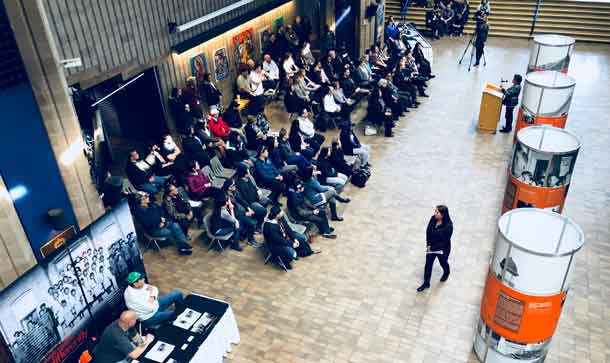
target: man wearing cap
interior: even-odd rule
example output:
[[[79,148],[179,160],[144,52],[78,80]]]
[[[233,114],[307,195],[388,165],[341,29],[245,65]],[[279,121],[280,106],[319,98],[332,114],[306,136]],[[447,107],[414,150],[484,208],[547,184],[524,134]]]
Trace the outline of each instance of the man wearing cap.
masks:
[[[154,339],[153,335],[149,334],[143,337],[136,333],[134,327],[137,321],[136,314],[132,311],[127,310],[122,312],[120,318],[106,327],[98,343],[93,350],[93,356],[94,362],[107,363],[126,363],[138,358],[146,349]]]
[[[278,205],[274,205],[269,212],[269,218],[265,223],[263,231],[266,243],[268,248],[272,254],[279,257],[285,265],[287,269],[292,269],[291,262],[299,257],[303,257],[308,256],[314,253],[319,253],[320,251],[313,251],[305,238],[298,239],[292,233],[282,222],[284,216],[284,212]]]
[[[223,121],[219,114],[218,107],[211,107],[208,117],[208,126],[211,132],[217,137],[224,139],[228,137],[231,131],[230,127]]]
[[[181,291],[175,290],[166,295],[159,296],[159,292],[157,287],[145,283],[143,275],[138,272],[130,272],[127,277],[127,281],[129,285],[125,290],[124,297],[127,308],[133,311],[137,317],[144,325],[149,326],[155,325],[170,320],[174,317],[175,311],[168,309],[175,304],[182,304],[183,296]]]

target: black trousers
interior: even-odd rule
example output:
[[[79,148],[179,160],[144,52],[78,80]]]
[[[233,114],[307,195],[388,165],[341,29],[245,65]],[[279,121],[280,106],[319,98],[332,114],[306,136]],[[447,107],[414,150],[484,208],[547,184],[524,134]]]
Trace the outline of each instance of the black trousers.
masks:
[[[330,233],[330,228],[328,218],[326,212],[323,207],[318,215],[299,216],[300,219],[314,223],[318,229],[321,234],[325,234]]]
[[[512,130],[513,116],[515,106],[511,106],[513,107],[506,106],[505,115],[505,124],[504,129],[508,130]]]
[[[433,265],[436,258],[438,258],[440,264],[443,269],[443,275],[449,275],[450,269],[448,262],[448,258],[450,253],[451,248],[450,246],[444,250],[443,249],[443,254],[429,254],[431,253],[426,254],[426,259],[424,275],[424,284],[429,284],[432,272]]]
[[[484,52],[484,43],[475,43],[476,55],[476,60],[475,64],[477,64],[477,66],[480,62],[480,60]]]

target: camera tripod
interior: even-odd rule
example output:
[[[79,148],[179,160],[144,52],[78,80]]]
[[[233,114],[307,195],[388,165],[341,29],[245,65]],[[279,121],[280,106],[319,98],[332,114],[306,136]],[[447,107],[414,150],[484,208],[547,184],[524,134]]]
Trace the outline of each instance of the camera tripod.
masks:
[[[470,53],[470,57],[468,69],[468,72],[470,72],[475,51],[475,47],[473,43],[474,40],[476,36],[476,31],[475,31],[469,41],[458,63],[460,66],[469,48],[472,47]],[[483,65],[486,66],[486,60],[485,53],[483,50]]]

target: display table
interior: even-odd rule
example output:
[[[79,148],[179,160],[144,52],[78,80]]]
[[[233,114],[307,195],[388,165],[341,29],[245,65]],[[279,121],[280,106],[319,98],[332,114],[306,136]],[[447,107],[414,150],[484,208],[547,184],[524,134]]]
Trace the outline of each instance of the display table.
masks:
[[[191,294],[184,299],[185,306],[177,312],[179,316],[186,309],[191,309],[198,313],[208,313],[213,315],[212,321],[199,334],[177,326],[173,323],[168,323],[159,328],[155,333],[155,339],[137,361],[143,363],[154,363],[159,362],[149,358],[152,352],[158,348],[160,342],[175,346],[168,357],[161,361],[165,363],[173,362],[180,363],[222,363],[225,355],[232,350],[232,344],[240,343],[240,337],[236,321],[232,310],[229,304],[225,302],[196,294]]]

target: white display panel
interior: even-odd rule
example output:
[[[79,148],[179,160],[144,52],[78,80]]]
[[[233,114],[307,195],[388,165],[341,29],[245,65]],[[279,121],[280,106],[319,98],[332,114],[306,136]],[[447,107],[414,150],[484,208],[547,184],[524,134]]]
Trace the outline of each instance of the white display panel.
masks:
[[[532,44],[529,63],[529,69],[546,70],[560,70],[567,69],[570,61],[571,55],[573,51],[575,42],[574,38],[558,35],[548,34],[550,35],[539,35],[534,37]]]
[[[528,362],[533,363],[543,361],[547,353],[551,341],[550,339],[536,344],[521,344],[509,341],[494,332],[479,318],[473,346],[475,353],[481,362],[494,363],[512,362],[519,363]],[[489,349],[486,348],[489,343]]]
[[[526,76],[522,101],[522,105],[528,112],[538,116],[556,116],[563,115],[568,113],[575,85],[575,80],[571,77],[556,71],[545,71],[530,73]]]
[[[583,246],[584,240],[582,230],[573,222],[569,219],[563,216],[539,209],[531,208],[527,209],[518,209],[505,213],[498,222],[500,230],[507,240],[516,245],[535,254],[561,255],[573,253]],[[559,241],[563,232],[563,237],[560,244]]]
[[[527,147],[550,153],[567,153],[575,151],[580,148],[580,142],[575,135],[563,129],[558,128],[546,125],[539,125],[522,129],[517,136],[517,140]]]

